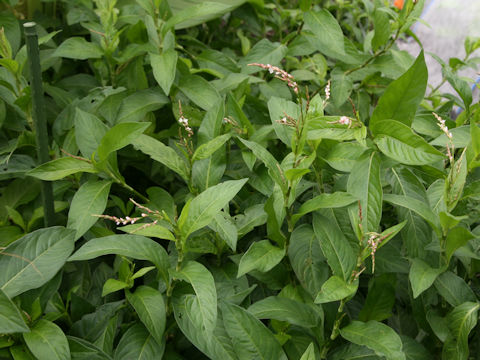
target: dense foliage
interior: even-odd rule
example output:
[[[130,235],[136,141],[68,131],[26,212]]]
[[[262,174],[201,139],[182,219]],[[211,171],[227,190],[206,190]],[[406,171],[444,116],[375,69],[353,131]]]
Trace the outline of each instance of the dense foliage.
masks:
[[[41,63],[43,74],[51,161],[37,165],[27,57],[19,18],[32,11],[11,0],[2,4],[0,43],[0,358],[27,359],[219,359],[223,360],[280,359],[477,359],[480,355],[479,297],[480,247],[480,153],[479,104],[473,104],[469,82],[457,75],[463,67],[476,67],[480,39],[465,39],[466,57],[441,61],[445,81],[456,91],[452,96],[429,86],[423,51],[416,59],[395,45],[402,38],[419,41],[409,29],[419,18],[424,2],[408,0],[400,11],[384,0],[301,1],[275,0],[104,0],[48,1],[36,3]],[[43,227],[42,180],[53,183],[57,226]],[[455,120],[449,116],[459,107],[462,111]]]

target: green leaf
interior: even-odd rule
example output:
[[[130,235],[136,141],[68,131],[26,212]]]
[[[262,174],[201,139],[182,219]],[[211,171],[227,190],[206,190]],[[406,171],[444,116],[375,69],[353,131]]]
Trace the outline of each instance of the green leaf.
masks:
[[[224,240],[229,247],[235,252],[236,250],[236,246],[238,238],[238,231],[232,218],[227,214],[222,212],[216,215],[212,223],[208,226],[217,233],[220,238]]]
[[[71,359],[69,345],[66,337],[62,330],[55,324],[47,320],[41,319],[34,326],[29,333],[23,333],[23,338],[29,349],[35,356],[38,360],[63,360],[61,359],[69,360]]]
[[[110,294],[123,289],[129,288],[130,286],[129,284],[123,281],[118,280],[114,279],[108,279],[104,284],[103,289],[102,287],[102,292],[101,296],[103,297]]]
[[[359,199],[361,204],[363,219],[363,229],[367,232],[377,232],[382,215],[382,201],[383,193],[380,175],[380,159],[377,153],[374,152],[364,156],[356,162],[349,176],[347,186],[347,191],[351,194]]]
[[[338,171],[346,172],[350,172],[355,164],[357,159],[360,158],[363,153],[366,149],[362,145],[355,142],[342,142],[333,146],[329,151],[327,155],[324,159],[331,167]]]
[[[433,213],[429,206],[423,202],[413,197],[393,194],[384,194],[384,200],[395,205],[403,207],[408,209],[419,215],[431,225],[433,229],[439,233],[441,231],[441,227],[440,222],[437,215]]]
[[[116,125],[108,131],[103,137],[98,148],[98,154],[101,161],[107,159],[108,155],[113,152],[122,148],[128,145],[141,135],[150,125],[150,123],[142,123],[134,122],[130,123],[124,122]]]
[[[188,294],[178,297],[174,296],[172,300],[174,313],[177,324],[187,339],[211,359],[238,360],[236,356],[230,339],[224,327],[221,314],[218,314],[215,330],[206,336],[201,323],[198,323],[198,301],[195,295]]]
[[[300,359],[301,360],[316,360],[315,350],[313,341],[307,348]]]
[[[67,336],[68,341],[72,359],[84,359],[86,358],[98,360],[111,360],[112,358],[99,348],[95,345],[83,339],[71,336]]]
[[[381,46],[385,45],[391,35],[390,22],[390,18],[387,11],[383,8],[377,8],[374,13],[373,19],[374,27],[375,33],[374,31],[374,36],[372,40],[372,47],[375,52]]]
[[[43,164],[27,172],[27,175],[37,178],[41,180],[51,181],[58,180],[70,175],[80,172],[96,173],[97,172],[93,165],[89,162],[74,158],[70,157],[64,157]]]
[[[364,321],[374,320],[378,321],[382,321],[392,316],[392,309],[395,303],[395,289],[396,275],[386,273],[372,279],[369,285],[368,293],[363,307],[359,314],[359,320]]]
[[[137,149],[148,155],[153,159],[161,163],[177,173],[187,182],[189,178],[189,170],[188,170],[185,162],[173,149],[159,141],[149,136],[143,134],[132,140],[132,145]]]
[[[240,138],[238,139],[247,147],[248,147],[257,158],[264,163],[264,165],[268,168],[269,172],[273,179],[282,189],[282,190],[286,190],[286,180],[284,176],[283,172],[280,166],[276,160],[270,152],[256,142],[250,141]]]
[[[336,69],[332,72],[331,83],[331,97],[335,106],[339,107],[345,103],[348,99],[353,89],[353,82],[352,78],[348,76],[339,68],[337,72]]]
[[[168,0],[174,16],[168,20],[164,27],[168,29],[174,26],[177,29],[182,29],[201,24],[221,16],[233,10],[244,3],[246,0],[214,0],[210,1],[188,0]]]
[[[141,235],[148,237],[153,237],[175,241],[174,235],[166,228],[160,225],[155,224],[150,225],[147,227],[143,227],[147,224],[143,223],[137,223],[131,225],[123,226],[117,229],[127,233]]]
[[[413,65],[401,76],[390,84],[380,98],[370,120],[370,126],[375,126],[379,121],[389,119],[396,120],[410,127],[418,107],[424,96],[427,83],[428,73],[424,57],[423,50],[417,58]]]
[[[292,267],[301,285],[315,298],[329,274],[329,270],[324,257],[318,240],[311,226],[307,224],[302,224],[294,229],[290,237],[290,243],[288,249],[288,256]]]
[[[150,56],[150,60],[153,72],[154,77],[157,82],[167,96],[170,92],[170,88],[175,78],[178,55],[176,51],[171,49],[164,52],[160,55],[151,53]]]
[[[384,356],[388,360],[406,360],[405,355],[402,350],[402,342],[398,334],[393,329],[382,323],[372,320],[367,322],[353,321],[347,326],[339,330],[341,335],[341,336],[352,343],[366,346],[374,351],[379,356]]]
[[[101,140],[108,130],[108,128],[99,118],[94,115],[84,111],[79,108],[76,108],[75,113],[75,140],[83,156],[89,159],[96,150],[100,144]]]
[[[79,60],[94,59],[101,58],[103,55],[103,51],[100,46],[94,43],[89,42],[82,37],[70,37],[61,44],[54,52],[52,56],[75,59]]]
[[[242,73],[251,74],[260,71],[258,67],[254,66],[248,66],[248,64],[253,63],[269,64],[279,66],[282,59],[286,56],[288,49],[286,46],[277,42],[272,42],[267,39],[262,39],[255,44],[250,50],[246,56],[239,61],[239,65],[242,66]]]
[[[126,290],[126,297],[128,301],[134,308],[141,321],[149,331],[158,344],[161,344],[163,341],[166,322],[166,310],[164,300],[162,294],[157,290],[148,286],[138,286],[133,294]]]
[[[476,297],[474,293],[470,287],[465,281],[465,280],[450,271],[447,271],[437,277],[434,283],[434,285],[440,295],[453,307],[458,306],[465,302],[476,302]]]
[[[117,360],[127,359],[138,360],[145,360],[158,358],[162,358],[165,348],[165,342],[157,343],[154,338],[142,324],[136,323],[125,332],[121,338],[115,351],[114,359]]]
[[[145,117],[147,113],[152,112],[161,108],[170,101],[158,87],[137,91],[123,100],[119,109],[116,119],[117,124],[125,122],[135,122],[142,121]]]
[[[358,200],[358,199],[346,192],[337,192],[333,193],[324,193],[319,195],[312,199],[308,200],[302,204],[297,213],[292,216],[292,221],[295,225],[299,218],[308,213],[324,208],[337,208],[346,206]]]
[[[231,134],[225,134],[216,137],[206,143],[199,146],[195,151],[192,158],[193,161],[198,160],[209,158],[212,154],[225,144],[231,137]]]
[[[103,214],[106,207],[109,193],[111,185],[111,181],[99,181],[93,180],[83,184],[75,194],[71,202],[68,217],[67,227],[76,230],[75,241],[83,235],[95,224],[98,218],[93,215]]]
[[[332,276],[323,284],[320,291],[315,299],[315,303],[326,303],[341,300],[349,297],[355,294],[358,288],[358,281],[354,281],[353,283],[349,283],[345,282],[345,280],[338,276]]]
[[[262,240],[260,241],[254,242],[244,254],[240,260],[237,277],[238,278],[247,273],[253,270],[257,270],[261,272],[267,272],[277,265],[283,258],[285,254],[285,250],[272,245],[269,240]]]
[[[379,148],[384,154],[401,163],[409,165],[425,165],[444,160],[445,156],[440,152],[430,145],[420,136],[414,133],[407,125],[395,120],[379,120],[370,128],[375,137],[375,142]]]
[[[344,42],[344,38],[342,30],[336,19],[326,10],[324,9],[318,12],[309,11],[304,14],[304,19],[306,27],[314,33],[315,42],[320,51],[328,56],[338,57],[345,53]]]
[[[431,268],[428,264],[421,260],[417,258],[413,259],[409,274],[409,278],[413,293],[413,297],[416,298],[424,291],[428,289],[434,282],[438,275],[440,275],[445,269],[437,269]]]
[[[280,321],[284,321],[294,325],[310,328],[318,325],[319,319],[318,313],[311,307],[298,301],[287,298],[276,296],[270,296],[258,301],[254,303],[248,308],[248,312],[252,313],[257,319],[274,319]]]
[[[74,231],[60,227],[52,227],[50,228],[40,229],[30,233],[12,243],[0,252],[0,267],[2,270],[0,273],[0,289],[4,291],[6,295],[11,298],[28,290],[38,288],[50,280],[62,267],[74,249]]]
[[[221,306],[225,328],[232,341],[235,352],[240,360],[262,359],[267,360],[286,360],[287,358],[276,338],[265,325],[248,312],[241,307],[223,302]]]
[[[193,316],[195,317],[194,322],[198,324],[202,324],[202,331],[209,332],[213,331],[215,327],[217,319],[217,294],[213,277],[206,267],[199,263],[194,261],[190,261],[178,271],[171,271],[171,275],[175,278],[184,280],[191,284],[196,294],[195,300],[192,304]]]
[[[449,262],[451,257],[456,250],[461,247],[467,244],[467,242],[476,237],[472,233],[465,228],[460,226],[457,226],[448,232],[446,240],[446,247],[445,252],[447,260],[447,265]]]
[[[298,105],[291,101],[281,98],[274,96],[272,96],[268,102],[268,108],[270,116],[271,121],[274,129],[277,136],[287,147],[291,147],[292,141],[295,131],[294,127],[284,125],[278,122],[280,120],[286,116],[286,115],[298,120],[300,116],[300,113]]]
[[[188,98],[195,104],[204,110],[208,110],[218,102],[221,98],[218,92],[208,81],[201,77],[197,75],[190,75],[188,76],[181,76],[179,82],[178,87],[187,98]]]
[[[86,243],[71,256],[67,261],[77,261],[93,259],[103,255],[112,254],[120,255],[142,260],[147,260],[153,263],[162,274],[164,279],[168,279],[167,269],[169,268],[169,264],[168,255],[165,249],[158,243],[148,238],[138,235],[112,235],[90,240]]]
[[[231,201],[249,179],[243,179],[241,180],[230,180],[209,188],[197,196],[184,206],[178,220],[178,226],[182,235],[183,239],[187,239],[191,233],[209,224],[221,210],[224,207]]]
[[[4,334],[21,333],[30,331],[23,318],[21,314],[19,309],[7,295],[4,291],[0,289],[0,333]]]
[[[444,344],[442,355],[442,359],[447,360],[465,360],[469,358],[469,352],[468,339],[470,331],[476,326],[478,319],[478,310],[480,306],[477,302],[466,302],[454,308],[447,316],[447,322],[450,332]]]
[[[334,275],[338,276],[348,282],[352,273],[356,265],[356,256],[349,242],[337,224],[325,217],[317,213],[313,217],[313,227],[321,248]]]

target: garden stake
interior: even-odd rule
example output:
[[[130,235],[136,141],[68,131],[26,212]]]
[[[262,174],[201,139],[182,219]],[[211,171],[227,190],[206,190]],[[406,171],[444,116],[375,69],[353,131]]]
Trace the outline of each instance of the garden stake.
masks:
[[[38,39],[35,22],[28,22],[23,25],[24,27],[31,78],[31,88],[33,115],[34,130],[35,134],[37,149],[38,163],[42,164],[49,161],[48,135],[43,98],[43,91],[39,52]],[[42,181],[42,199],[44,210],[44,223],[46,227],[54,226],[54,205],[52,185],[49,181]]]

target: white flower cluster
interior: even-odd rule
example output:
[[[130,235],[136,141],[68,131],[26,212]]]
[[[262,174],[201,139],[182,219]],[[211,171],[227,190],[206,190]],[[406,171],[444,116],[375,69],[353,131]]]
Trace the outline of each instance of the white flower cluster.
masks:
[[[181,115],[178,121],[184,128],[188,134],[189,138],[190,137],[193,135],[193,131],[191,127],[189,127],[188,119]]]
[[[351,120],[350,118],[346,116],[342,116],[338,121],[339,124],[345,125],[349,125],[351,124]]]
[[[297,84],[294,80],[293,76],[284,70],[270,64],[252,63],[247,65],[249,66],[257,66],[268,71],[270,74],[274,74],[276,78],[280,79],[282,81],[286,82],[289,87],[292,88],[295,93],[298,94],[299,89]]]
[[[448,128],[445,124],[445,120],[440,117],[439,115],[434,112],[432,112],[432,113],[439,123],[437,124],[440,128],[451,141],[453,137],[451,132],[450,132]]]
[[[325,90],[325,98],[324,102],[328,101],[330,99],[331,93],[330,86],[331,88],[331,82],[330,79],[327,83]]]

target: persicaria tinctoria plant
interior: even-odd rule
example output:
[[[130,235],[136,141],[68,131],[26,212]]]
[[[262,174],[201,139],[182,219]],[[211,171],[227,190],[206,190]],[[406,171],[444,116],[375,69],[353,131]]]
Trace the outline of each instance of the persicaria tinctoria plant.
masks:
[[[19,3],[9,0],[0,5],[0,159],[0,359],[219,359],[223,360],[474,359],[480,356],[479,291],[480,110],[467,80],[458,74],[462,69],[478,65],[479,38],[466,38],[463,58],[438,59],[444,75],[439,86],[430,85],[423,51],[415,57],[397,48],[397,40],[408,37],[422,45],[410,28],[420,18],[425,2],[408,0],[399,5],[384,0],[310,1],[99,0]],[[35,14],[38,28],[51,161],[38,166],[27,56],[19,23]],[[42,182],[52,182],[57,226],[43,228]],[[451,84],[451,92],[443,94],[443,83]]]

